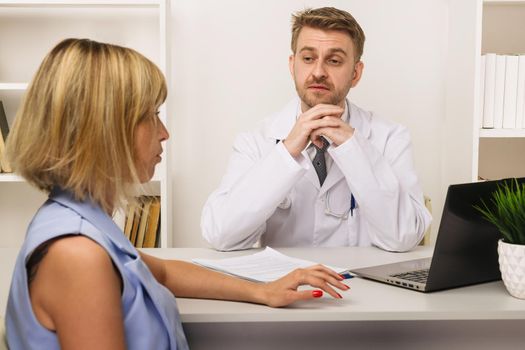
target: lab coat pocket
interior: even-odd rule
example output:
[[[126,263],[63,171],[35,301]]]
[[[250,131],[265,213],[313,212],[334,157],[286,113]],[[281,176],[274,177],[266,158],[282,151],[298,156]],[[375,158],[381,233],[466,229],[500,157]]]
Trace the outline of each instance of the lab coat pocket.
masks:
[[[279,209],[285,209],[285,210],[290,208],[292,203],[291,194],[290,192],[278,206]]]
[[[341,183],[330,190],[326,194],[326,208],[325,210],[327,214],[341,218],[345,220],[348,218],[350,212],[351,204],[351,194],[345,182],[341,182]]]

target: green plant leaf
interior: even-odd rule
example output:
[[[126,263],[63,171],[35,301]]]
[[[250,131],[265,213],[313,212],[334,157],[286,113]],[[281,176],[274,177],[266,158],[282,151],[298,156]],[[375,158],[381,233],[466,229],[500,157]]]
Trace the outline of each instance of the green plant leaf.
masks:
[[[495,225],[502,235],[505,241],[512,244],[525,244],[525,184],[519,185],[517,178],[512,181],[506,181],[495,190],[492,194],[489,207],[485,201],[481,200],[481,205],[475,205],[474,208],[479,211],[486,220]]]

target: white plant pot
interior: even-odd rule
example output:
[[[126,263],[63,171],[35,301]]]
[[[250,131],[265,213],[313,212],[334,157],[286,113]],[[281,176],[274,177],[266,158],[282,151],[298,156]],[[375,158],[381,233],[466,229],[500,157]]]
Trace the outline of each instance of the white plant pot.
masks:
[[[525,245],[510,244],[502,241],[504,240],[499,240],[498,244],[499,264],[500,272],[501,270],[502,279],[509,293],[516,298],[525,299]]]

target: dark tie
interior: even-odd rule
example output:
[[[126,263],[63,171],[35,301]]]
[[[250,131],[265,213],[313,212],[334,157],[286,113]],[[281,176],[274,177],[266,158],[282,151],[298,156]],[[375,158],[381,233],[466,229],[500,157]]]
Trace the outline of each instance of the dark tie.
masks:
[[[315,150],[316,148],[316,153],[314,158],[312,162],[315,170],[318,176],[320,184],[321,187],[326,179],[327,173],[325,156],[325,152],[328,147],[329,143],[323,138],[320,139],[323,141],[323,147],[321,148],[317,147],[314,143]]]

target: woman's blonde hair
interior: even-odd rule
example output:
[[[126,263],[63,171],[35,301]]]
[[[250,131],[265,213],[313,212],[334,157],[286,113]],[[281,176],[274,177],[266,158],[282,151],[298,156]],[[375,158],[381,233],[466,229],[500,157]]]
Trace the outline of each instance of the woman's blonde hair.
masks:
[[[129,197],[131,185],[139,182],[134,160],[135,156],[134,135],[137,124],[146,118],[154,118],[156,109],[164,102],[167,92],[165,78],[157,66],[142,55],[131,49],[85,39],[66,39],[55,46],[42,62],[17,113],[7,144],[8,156],[15,171],[41,190],[48,192],[55,186],[72,192],[77,200],[91,199],[109,213],[122,204],[124,199]]]

